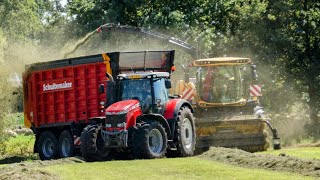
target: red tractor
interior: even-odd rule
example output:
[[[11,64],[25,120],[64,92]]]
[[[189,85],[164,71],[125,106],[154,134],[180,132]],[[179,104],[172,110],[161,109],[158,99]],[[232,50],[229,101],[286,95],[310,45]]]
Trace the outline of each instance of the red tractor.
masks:
[[[115,152],[119,153],[124,152],[132,154],[134,158],[160,158],[166,155],[171,156],[193,156],[195,148],[195,130],[193,113],[193,109],[188,101],[174,97],[169,97],[168,90],[171,86],[170,77],[173,65],[173,55],[174,51],[160,54],[161,58],[152,57],[152,52],[145,54],[139,59],[120,57],[119,66],[112,66],[117,68],[110,69],[113,76],[109,74],[109,81],[104,84],[100,85],[100,93],[107,92],[107,98],[106,103],[101,105],[106,106],[105,117],[97,118],[92,122],[96,122],[85,127],[81,135],[81,152],[86,161],[93,161],[106,159]],[[116,62],[109,61],[111,65]],[[159,53],[153,56],[159,56]]]

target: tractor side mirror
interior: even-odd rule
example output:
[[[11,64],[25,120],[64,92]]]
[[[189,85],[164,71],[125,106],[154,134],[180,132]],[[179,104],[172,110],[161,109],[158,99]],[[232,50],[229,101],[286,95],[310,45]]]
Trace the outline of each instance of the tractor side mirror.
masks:
[[[99,87],[99,93],[101,94],[105,92],[105,88],[104,84],[100,84]]]
[[[256,70],[256,66],[254,63],[252,66],[251,64],[252,77],[254,81],[257,81],[258,79],[258,75]]]
[[[169,89],[172,87],[171,82],[170,80],[165,80],[165,86],[168,90]]]
[[[108,81],[107,84],[106,90],[108,94],[107,96],[106,107],[107,107],[114,103],[115,101],[116,103],[116,95],[117,97],[116,93],[117,95],[116,91],[117,93],[116,87],[116,83],[112,81]]]

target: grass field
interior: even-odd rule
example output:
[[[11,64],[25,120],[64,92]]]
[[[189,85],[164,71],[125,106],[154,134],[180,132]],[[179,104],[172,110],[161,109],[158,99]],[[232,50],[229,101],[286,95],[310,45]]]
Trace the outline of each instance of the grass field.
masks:
[[[314,177],[304,176],[297,174],[284,171],[276,171],[254,168],[248,168],[196,157],[192,157],[188,158],[169,158],[150,160],[138,160],[112,161],[88,163],[70,163],[48,164],[44,161],[45,166],[32,166],[31,169],[35,169],[35,172],[48,172],[54,176],[63,179],[121,179],[125,178],[130,179],[246,179],[314,179]],[[39,158],[32,153],[34,141],[34,136],[29,136],[19,135],[15,138],[11,138],[6,142],[8,154],[8,156],[17,156],[21,157],[21,161],[32,161]],[[319,147],[296,147],[294,148],[284,148],[280,150],[272,150],[256,153],[259,154],[271,154],[278,157],[280,153],[304,159],[320,159],[320,154]],[[9,164],[0,163],[0,168],[7,166]],[[0,156],[0,161],[2,160]]]
[[[206,159],[202,159],[198,157],[191,157],[189,158],[169,158],[150,160],[138,160],[112,161],[88,163],[64,163],[42,166],[32,166],[31,169],[36,169],[37,172],[48,172],[54,176],[63,179],[121,179],[125,178],[129,179],[247,179],[314,179],[314,177],[310,177],[283,171],[276,171],[254,168],[247,168]],[[22,160],[33,161],[37,156],[32,155],[32,151],[34,140],[34,136],[26,136],[20,135],[16,138],[11,138],[7,143],[8,148],[12,150],[9,152],[13,155],[23,155],[21,149],[25,148],[24,158],[20,159]],[[277,151],[271,150],[257,154],[271,154],[277,156],[282,153],[291,156],[293,156],[305,159],[320,159],[320,155],[319,148],[315,147],[305,147],[301,148],[285,148]],[[0,163],[0,168],[6,166]],[[42,164],[46,164],[45,160]]]
[[[296,157],[304,159],[320,159],[320,147],[287,147],[289,148],[284,148],[280,150],[271,150],[257,153],[260,154],[270,154],[274,155],[285,154],[287,155]]]
[[[45,170],[51,173],[56,174],[62,179],[246,179],[244,180],[253,179],[312,179],[312,178],[303,176],[296,174],[292,174],[285,172],[277,172],[258,169],[252,169],[239,167],[202,159],[195,157],[190,158],[183,158],[144,160],[120,161],[99,162],[91,163],[85,163],[69,164],[48,166],[40,170]]]

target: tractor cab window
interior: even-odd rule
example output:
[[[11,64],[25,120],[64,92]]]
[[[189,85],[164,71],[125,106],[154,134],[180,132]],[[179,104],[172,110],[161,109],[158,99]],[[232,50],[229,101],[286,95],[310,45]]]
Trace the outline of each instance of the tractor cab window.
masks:
[[[161,78],[163,79],[156,79],[154,82],[155,99],[156,101],[160,101],[160,103],[161,105],[168,101],[168,92],[165,86],[165,79]]]
[[[139,100],[142,106],[148,105],[152,104],[151,87],[150,79],[137,79],[133,80],[122,80],[120,84],[121,96],[121,100],[135,99]]]
[[[218,66],[213,67],[201,68],[201,71],[198,72],[199,76],[200,76],[198,81],[199,83],[198,87],[200,91],[201,99],[204,101],[211,103],[228,103],[235,102],[241,99],[242,95],[242,89],[241,80],[240,67],[234,66]]]

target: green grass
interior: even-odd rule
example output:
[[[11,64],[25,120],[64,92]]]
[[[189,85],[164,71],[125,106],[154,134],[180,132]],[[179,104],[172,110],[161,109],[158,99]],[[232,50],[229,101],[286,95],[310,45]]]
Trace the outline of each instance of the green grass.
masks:
[[[6,150],[6,156],[21,155],[31,155],[33,152],[33,146],[35,141],[35,137],[34,136],[30,136],[18,135],[18,136],[14,138],[12,137],[7,140],[7,142],[5,142]]]
[[[259,154],[267,154],[278,155],[282,153],[283,153],[287,155],[296,157],[306,159],[320,159],[320,148],[318,147],[293,147],[291,148],[284,148],[280,150],[272,150],[263,152],[259,152]]]
[[[38,155],[33,153],[33,147],[35,139],[34,136],[29,136],[19,135],[15,138],[11,137],[0,147],[3,154],[4,151],[4,154],[0,155],[0,167],[2,167],[12,163],[15,163],[23,161],[30,161],[34,160],[39,159]]]
[[[276,172],[259,169],[252,169],[239,167],[193,157],[191,158],[181,158],[165,159],[145,160],[117,161],[86,163],[68,164],[48,166],[40,169],[56,174],[63,179],[140,179],[183,179],[181,180],[190,179],[246,179],[244,180],[253,179],[312,179],[312,178],[286,172]]]

